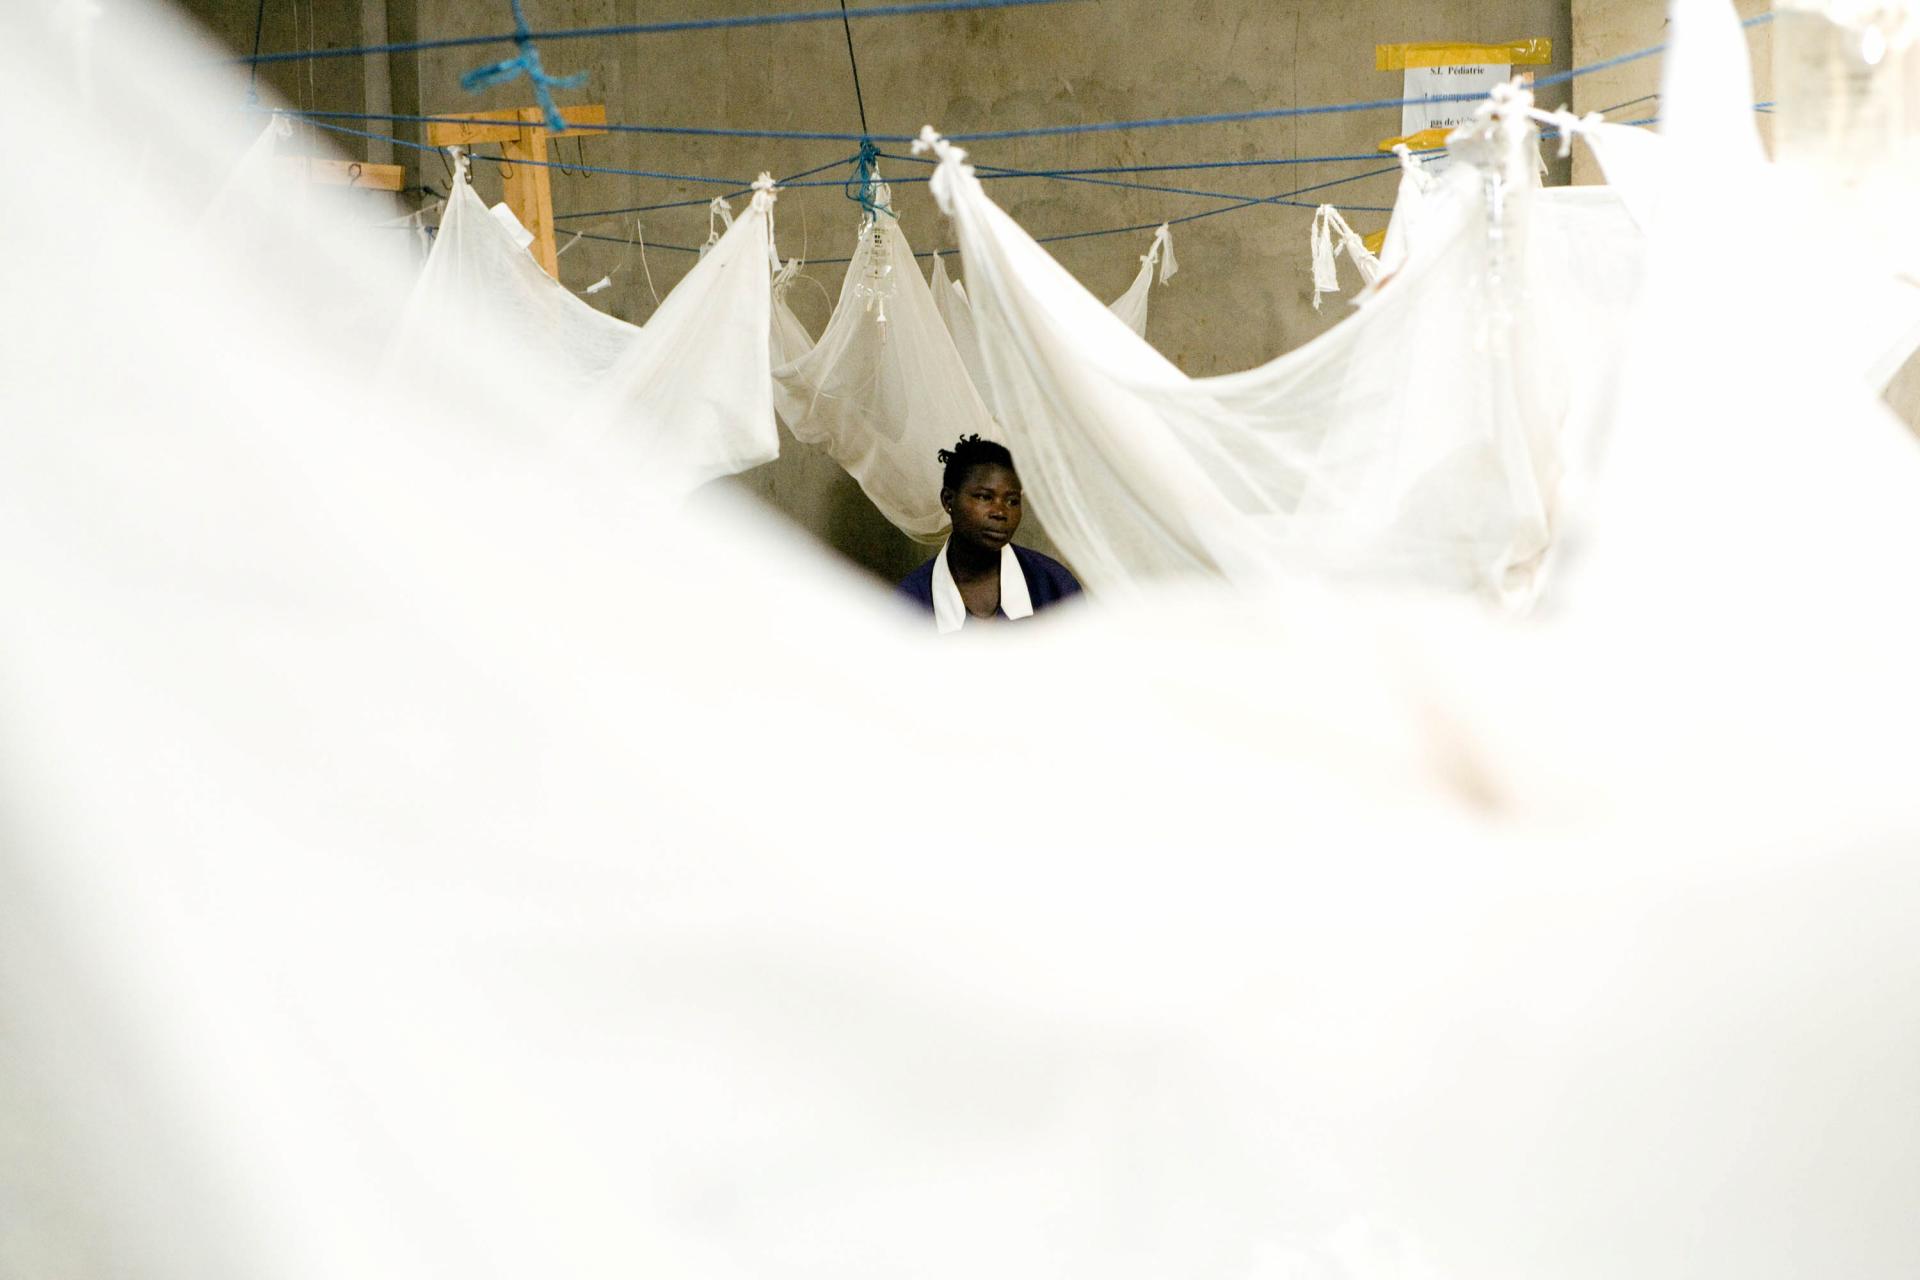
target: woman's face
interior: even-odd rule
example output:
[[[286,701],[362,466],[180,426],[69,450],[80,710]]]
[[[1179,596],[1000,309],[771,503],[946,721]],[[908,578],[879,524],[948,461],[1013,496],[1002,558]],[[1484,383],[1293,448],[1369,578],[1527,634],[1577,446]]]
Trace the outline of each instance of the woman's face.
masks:
[[[943,490],[942,503],[951,518],[953,539],[996,550],[1011,541],[1020,524],[1022,512],[1022,495],[1019,478],[1012,469],[995,464],[970,467],[960,488]]]

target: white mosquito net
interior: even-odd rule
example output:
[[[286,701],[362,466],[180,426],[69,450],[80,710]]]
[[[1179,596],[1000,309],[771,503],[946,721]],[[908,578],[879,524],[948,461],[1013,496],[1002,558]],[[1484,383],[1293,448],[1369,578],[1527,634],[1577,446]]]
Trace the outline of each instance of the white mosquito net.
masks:
[[[935,253],[932,270],[932,289],[938,310],[969,373],[991,410],[992,404],[992,385],[987,379],[967,295],[961,282],[950,280],[943,260]],[[1164,223],[1156,232],[1130,287],[1110,305],[1111,311],[1144,339],[1149,312],[1149,296],[1157,266],[1160,282],[1164,285],[1178,269],[1172,248],[1170,227]]]
[[[974,331],[969,307],[963,286],[950,278],[945,261],[935,252],[932,262],[930,286],[935,300],[936,308],[951,337],[971,380],[984,399],[990,397],[991,391],[981,360],[977,335]]]
[[[880,213],[864,218],[832,316],[816,343],[773,371],[775,408],[796,439],[819,446],[842,465],[890,522],[916,540],[935,544],[944,538],[948,521],[939,501],[941,470],[936,454],[966,434],[1000,436],[963,362],[896,217],[885,211],[891,195],[882,183],[873,196]]]
[[[1099,304],[991,202],[956,150],[944,144],[933,190],[956,223],[968,265],[969,297],[994,404],[1057,541],[1094,589],[1119,590],[1160,574],[1200,571],[1246,581],[1307,570],[1464,588],[1522,601],[1530,598],[1552,536],[1561,440],[1617,341],[1637,277],[1641,234],[1607,190],[1541,192],[1533,184],[1528,124],[1485,124],[1478,162],[1457,165],[1420,198],[1419,232],[1399,235],[1406,262],[1352,317],[1309,345],[1245,374],[1197,380],[1184,375]],[[1579,354],[1544,337],[1563,326],[1582,335]],[[1502,200],[1497,219],[1486,212],[1489,182]]]
[[[792,309],[787,297],[804,264],[796,259],[788,261],[776,274],[771,287],[773,312],[771,339],[771,366],[777,368],[797,360],[811,350],[815,340]]]
[[[757,190],[748,209],[670,292],[643,328],[597,310],[545,272],[529,252],[509,212],[488,209],[471,188],[462,162],[458,165],[431,252],[403,311],[389,361],[390,376],[433,380],[458,377],[481,357],[525,367],[525,377],[548,401],[540,419],[558,440],[593,455],[622,454],[634,465],[684,489],[777,457],[778,445],[767,381],[741,375],[759,366],[770,370],[771,189]]]
[[[542,372],[479,358],[454,379],[375,388],[328,317],[345,298],[402,306],[409,259],[270,213],[270,257],[234,257],[195,224],[221,173],[251,140],[236,79],[165,10],[116,4],[84,57],[35,10],[0,8],[0,106],[18,120],[95,86],[0,215],[29,252],[0,258],[0,805],[0,1274],[202,1280],[400,1275],[781,1277],[1487,1277],[1909,1280],[1920,1271],[1912,1188],[1919,1184],[1919,800],[1910,781],[1920,606],[1902,584],[1920,536],[1920,449],[1844,369],[1777,337],[1825,297],[1773,221],[1716,221],[1752,184],[1714,161],[1728,125],[1671,82],[1741,35],[1726,5],[1684,0],[1665,102],[1687,181],[1663,196],[1621,364],[1602,519],[1585,523],[1560,610],[1519,625],[1423,595],[1153,589],[974,645],[944,646],[808,543],[745,507],[715,519],[554,448]],[[962,811],[948,779],[990,782],[993,839]],[[111,200],[74,200],[106,174],[128,175]]]

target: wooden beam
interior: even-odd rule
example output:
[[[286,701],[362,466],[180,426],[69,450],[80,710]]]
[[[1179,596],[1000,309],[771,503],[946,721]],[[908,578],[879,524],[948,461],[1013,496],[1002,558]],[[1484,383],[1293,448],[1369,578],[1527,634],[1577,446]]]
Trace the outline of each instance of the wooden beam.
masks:
[[[428,123],[428,139],[433,146],[468,146],[485,142],[498,142],[503,152],[502,176],[507,206],[534,239],[528,250],[549,274],[558,279],[558,255],[553,208],[548,138],[605,133],[606,114],[603,103],[561,108],[561,114],[568,127],[556,133],[547,128],[544,112],[538,106],[465,114]]]
[[[466,146],[484,142],[503,142],[519,139],[527,130],[530,122],[549,136],[581,136],[606,132],[606,110],[604,104],[562,107],[559,111],[568,128],[557,133],[546,128],[543,113],[536,108],[507,109],[472,113],[447,113],[428,123],[428,142],[435,147]]]
[[[329,158],[296,156],[280,158],[279,163],[284,176],[325,185],[339,185],[364,189],[397,192],[405,187],[405,169],[401,165],[351,161]]]

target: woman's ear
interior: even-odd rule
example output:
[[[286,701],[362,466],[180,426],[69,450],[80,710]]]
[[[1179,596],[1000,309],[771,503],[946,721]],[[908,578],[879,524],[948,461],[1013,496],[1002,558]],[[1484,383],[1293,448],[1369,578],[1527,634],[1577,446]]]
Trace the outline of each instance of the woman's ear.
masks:
[[[942,508],[950,514],[952,506],[953,494],[953,489],[943,487],[940,492],[940,504]]]

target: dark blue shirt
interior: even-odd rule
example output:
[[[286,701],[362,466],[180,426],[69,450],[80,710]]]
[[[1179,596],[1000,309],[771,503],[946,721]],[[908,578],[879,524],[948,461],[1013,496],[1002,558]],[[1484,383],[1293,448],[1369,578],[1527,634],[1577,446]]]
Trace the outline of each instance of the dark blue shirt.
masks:
[[[1082,588],[1065,566],[1041,553],[1016,545],[1013,550],[1025,580],[1035,613],[1080,593]],[[917,604],[929,614],[934,612],[932,585],[937,555],[904,577],[897,589],[898,595]],[[995,615],[1004,618],[1004,612]]]

